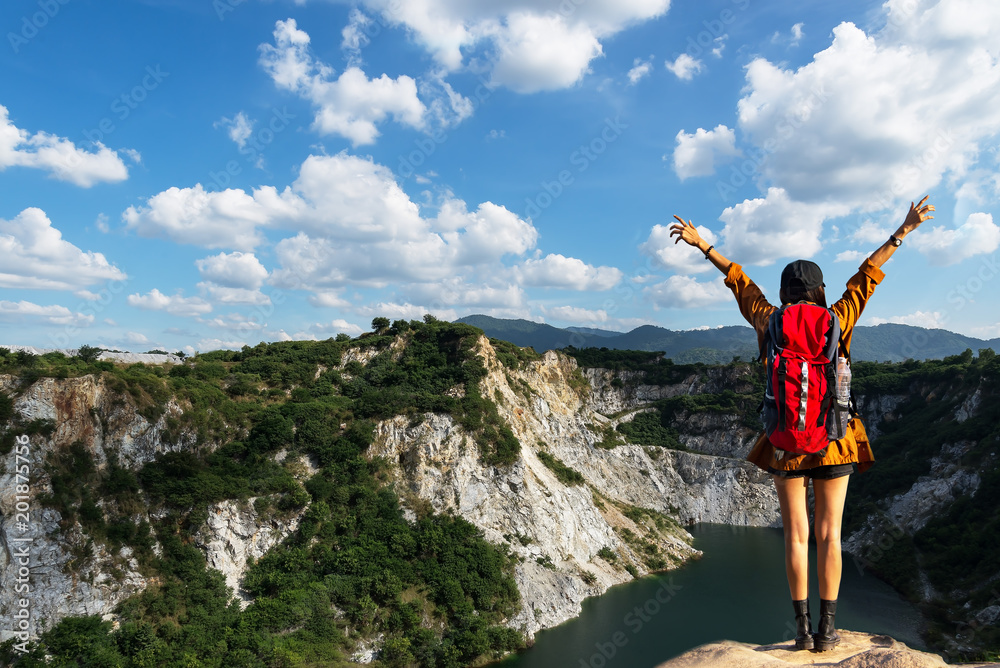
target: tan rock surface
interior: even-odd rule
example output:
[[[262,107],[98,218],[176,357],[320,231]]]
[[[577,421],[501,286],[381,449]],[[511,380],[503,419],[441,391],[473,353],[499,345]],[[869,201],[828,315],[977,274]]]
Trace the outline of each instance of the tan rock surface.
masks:
[[[913,649],[889,636],[839,630],[842,640],[837,648],[826,652],[796,651],[792,642],[769,645],[756,645],[731,641],[721,641],[700,646],[660,665],[659,668],[692,668],[696,667],[729,668],[779,668],[791,666],[835,666],[841,668],[937,668],[949,665],[940,656]],[[967,668],[971,666],[983,667],[1000,665],[996,663],[961,664]]]

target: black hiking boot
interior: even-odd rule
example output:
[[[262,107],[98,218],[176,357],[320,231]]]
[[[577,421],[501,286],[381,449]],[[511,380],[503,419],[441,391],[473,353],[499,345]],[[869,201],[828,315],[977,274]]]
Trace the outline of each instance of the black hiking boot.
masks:
[[[793,606],[795,613],[796,630],[795,647],[796,650],[811,650],[814,646],[814,641],[811,626],[811,621],[809,609],[808,599],[799,601],[793,601]]]
[[[837,604],[837,600],[820,600],[820,618],[818,624],[818,630],[814,637],[815,651],[826,651],[834,648],[839,644],[841,639],[835,628],[835,616]]]

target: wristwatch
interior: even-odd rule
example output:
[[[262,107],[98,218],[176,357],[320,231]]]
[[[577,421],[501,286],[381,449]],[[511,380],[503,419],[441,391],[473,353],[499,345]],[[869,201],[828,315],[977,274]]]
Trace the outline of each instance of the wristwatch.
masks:
[[[902,239],[898,238],[895,235],[891,235],[889,239],[890,243],[895,247],[899,247],[902,243]]]

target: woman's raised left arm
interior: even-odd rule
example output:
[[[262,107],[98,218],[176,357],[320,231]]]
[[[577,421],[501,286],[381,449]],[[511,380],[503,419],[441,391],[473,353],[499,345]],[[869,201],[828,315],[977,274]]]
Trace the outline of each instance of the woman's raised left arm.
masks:
[[[706,258],[724,274],[728,273],[731,262],[701,238],[697,230],[691,221],[685,221],[675,214],[674,217],[678,222],[671,225],[669,236],[677,236],[675,243],[682,240],[706,254]]]

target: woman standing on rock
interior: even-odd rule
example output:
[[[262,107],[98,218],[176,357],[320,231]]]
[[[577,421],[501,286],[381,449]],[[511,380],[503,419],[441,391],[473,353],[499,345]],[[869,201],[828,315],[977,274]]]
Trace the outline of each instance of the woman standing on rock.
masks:
[[[863,426],[858,418],[849,420],[845,437],[827,443],[820,453],[796,455],[774,447],[765,432],[746,458],[772,475],[779,499],[784,532],[786,572],[796,617],[797,636],[794,643],[797,649],[831,650],[841,640],[835,629],[835,615],[842,570],[841,535],[843,511],[850,473],[867,471],[874,460]],[[927,196],[917,204],[913,204],[898,230],[862,264],[859,270],[848,282],[843,296],[829,308],[839,319],[841,353],[849,359],[853,329],[875,287],[885,278],[881,267],[892,255],[907,235],[931,217],[934,206],[926,205]],[[759,345],[763,348],[772,314],[778,309],[768,302],[740,265],[730,261],[702,239],[693,224],[675,215],[678,222],[671,225],[670,234],[697,248],[726,276],[725,283],[734,293],[741,312],[757,333]],[[827,307],[822,272],[814,262],[798,260],[786,266],[781,275],[780,298],[782,305],[809,303]],[[813,482],[815,498],[814,530],[816,539],[820,597],[820,619],[817,633],[812,635],[808,601],[808,549],[809,527],[807,493],[810,478]]]

